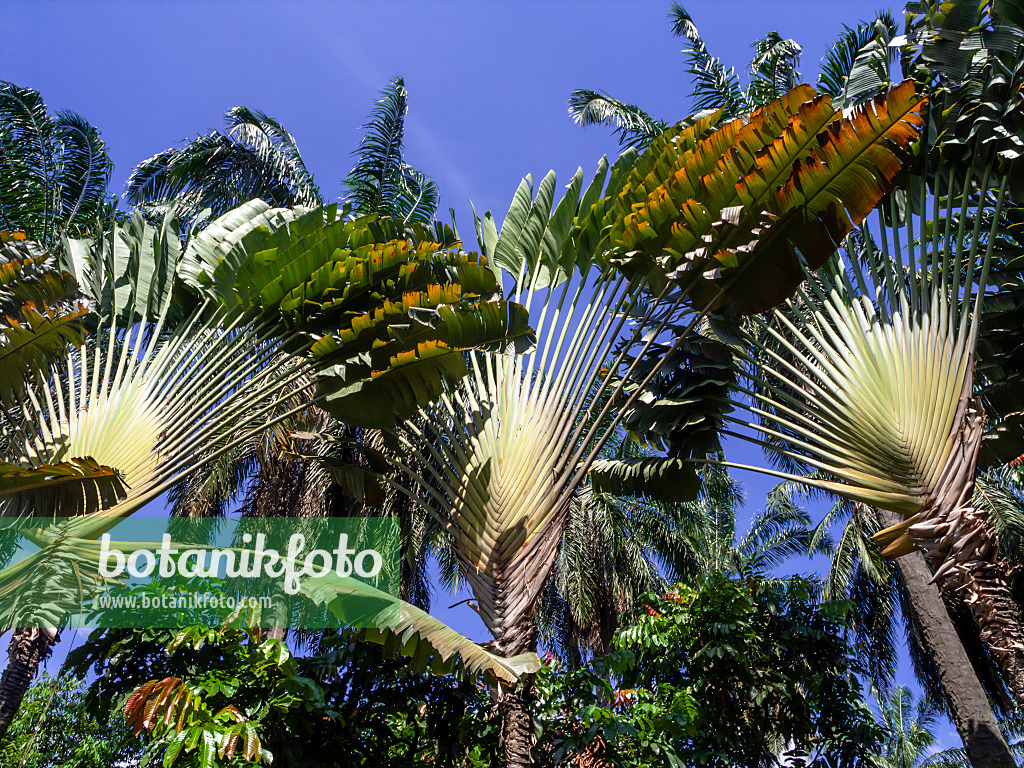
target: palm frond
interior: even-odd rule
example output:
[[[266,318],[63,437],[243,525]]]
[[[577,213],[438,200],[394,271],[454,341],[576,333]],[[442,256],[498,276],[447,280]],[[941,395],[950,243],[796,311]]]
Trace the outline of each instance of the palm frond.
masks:
[[[709,109],[722,109],[726,118],[736,117],[747,109],[747,104],[734,69],[726,69],[717,58],[710,55],[693,19],[681,4],[674,2],[669,13],[673,35],[687,39],[691,45],[683,51],[688,72],[691,76],[694,90],[692,95],[694,112]]]
[[[754,109],[762,106],[792,90],[800,83],[801,77],[798,68],[802,47],[792,39],[785,39],[777,32],[773,31],[751,45],[755,53],[750,65],[751,79],[746,89],[745,98],[748,108]]]
[[[640,149],[668,128],[668,124],[652,116],[637,106],[620,101],[607,94],[585,89],[577,89],[571,93],[568,102],[568,111],[574,122],[581,126],[602,125],[611,128],[618,137],[620,147],[632,147]]]
[[[109,202],[107,190],[112,163],[97,129],[76,113],[61,110],[51,118],[39,92],[0,80],[0,229],[26,231],[31,238],[48,248],[56,247],[62,235],[76,232],[92,224],[97,215],[105,211]]]
[[[408,110],[408,93],[402,77],[394,77],[383,90],[363,129],[365,133],[358,148],[352,153],[358,161],[344,181],[347,197],[356,212],[392,217],[407,222],[430,223],[438,208],[439,196],[436,183],[421,171],[407,164],[404,159],[404,145],[405,121]]]
[[[183,147],[164,150],[145,161],[134,169],[126,184],[125,200],[145,210],[153,217],[162,218],[170,207],[174,206],[183,222],[191,226],[208,208],[212,217],[217,218],[252,198],[261,198],[273,207],[318,205],[322,198],[319,190],[305,166],[293,137],[276,121],[262,113],[242,106],[233,108],[226,113],[227,133],[215,131],[187,142]]]

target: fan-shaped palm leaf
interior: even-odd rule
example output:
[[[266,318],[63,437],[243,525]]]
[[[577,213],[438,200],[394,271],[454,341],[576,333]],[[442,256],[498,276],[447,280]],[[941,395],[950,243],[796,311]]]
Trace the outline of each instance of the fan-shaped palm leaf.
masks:
[[[758,404],[753,410],[764,420],[754,428],[791,446],[782,451],[827,474],[830,479],[803,479],[810,484],[866,504],[900,512],[909,520],[874,536],[889,557],[924,546],[940,583],[966,592],[982,634],[1001,661],[1018,696],[1024,695],[1024,627],[1013,628],[1016,611],[996,555],[997,541],[987,521],[969,501],[983,426],[981,403],[972,396],[975,347],[979,329],[980,307],[989,268],[993,232],[982,233],[980,211],[969,234],[963,217],[954,233],[954,204],[966,212],[969,195],[952,195],[952,187],[943,200],[936,196],[931,223],[906,221],[906,253],[900,243],[900,229],[883,229],[881,254],[868,246],[870,268],[866,277],[856,260],[820,285],[814,282],[775,317],[779,325],[759,324],[784,352],[776,351],[757,339],[751,340],[766,356],[757,369],[768,381],[752,393]],[[994,209],[993,223],[998,220],[1006,183],[993,195],[985,184],[990,174],[986,171],[977,207]],[[977,262],[981,261],[978,292],[973,290]],[[799,382],[797,392],[787,388],[790,381]]]
[[[85,572],[78,566],[96,554],[79,543],[91,541],[183,478],[281,420],[308,407],[310,399],[294,397],[315,370],[328,372],[343,396],[354,392],[371,404],[376,383],[390,375],[386,392],[399,394],[406,411],[423,405],[439,387],[437,369],[416,367],[419,358],[461,360],[462,344],[505,340],[527,332],[504,302],[491,306],[478,291],[495,287],[488,267],[457,252],[437,252],[428,242],[412,248],[405,240],[381,244],[364,224],[339,220],[334,209],[318,209],[270,229],[249,229],[208,272],[194,261],[211,258],[215,247],[183,254],[194,263],[181,273],[195,279],[198,306],[176,323],[171,316],[176,291],[157,277],[159,265],[129,265],[121,282],[115,249],[94,248],[80,266],[98,282],[97,294],[111,301],[96,332],[48,376],[29,381],[2,421],[3,502],[5,510],[23,509],[49,487],[49,501],[71,500],[64,507],[33,510],[38,514],[76,515],[67,522],[21,531],[45,549],[0,574],[8,612],[4,620],[20,626],[59,626],[68,607],[47,602],[50,588],[31,599],[32,587],[58,579],[64,596],[78,594],[67,586]],[[106,466],[116,471],[118,486],[95,493]],[[4,687],[0,712],[7,713],[24,692]],[[128,247],[129,261],[154,258],[150,248]],[[393,420],[396,405],[388,402],[374,411]],[[138,231],[148,243],[154,229],[139,220]],[[162,296],[153,316],[153,294]],[[244,228],[252,217],[242,217],[238,226]],[[402,374],[416,368],[405,384]],[[440,371],[459,371],[449,364]]]

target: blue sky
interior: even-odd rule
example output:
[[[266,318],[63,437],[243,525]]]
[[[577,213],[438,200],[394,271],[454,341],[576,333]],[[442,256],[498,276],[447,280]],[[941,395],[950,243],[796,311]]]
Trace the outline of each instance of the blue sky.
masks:
[[[297,140],[307,164],[328,199],[337,198],[375,96],[393,75],[403,75],[411,96],[406,137],[407,160],[432,176],[440,185],[443,211],[453,206],[463,236],[472,241],[471,199],[480,212],[491,208],[500,222],[522,176],[531,172],[536,180],[553,168],[564,184],[579,165],[589,174],[602,154],[617,155],[617,143],[604,129],[576,127],[567,116],[566,99],[573,88],[601,89],[669,121],[691,113],[689,80],[682,65],[681,44],[668,30],[668,1],[563,0],[522,2],[351,2],[186,0],[0,0],[0,78],[40,90],[50,108],[76,110],[100,129],[115,163],[112,192],[119,193],[133,165],[187,138],[219,128],[224,111],[239,104],[260,109],[281,121]],[[874,16],[879,0],[691,0],[685,3],[713,54],[742,72],[750,58],[749,44],[773,29],[803,45],[801,68],[807,82],[815,82],[821,55],[843,27]],[[462,596],[437,595],[436,614],[478,636],[480,624],[467,606],[443,610]],[[773,483],[770,478],[736,473],[746,485],[749,508],[755,509]],[[759,463],[760,456],[745,447],[729,457],[745,463]],[[945,744],[957,742],[955,732],[946,733]]]

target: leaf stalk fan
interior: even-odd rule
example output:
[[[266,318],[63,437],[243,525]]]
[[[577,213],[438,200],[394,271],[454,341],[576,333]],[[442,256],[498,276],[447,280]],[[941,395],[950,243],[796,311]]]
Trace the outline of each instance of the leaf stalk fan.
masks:
[[[333,206],[309,211],[273,209],[256,200],[214,221],[180,253],[178,238],[133,219],[134,237],[118,228],[107,242],[72,245],[66,250],[85,292],[100,309],[98,329],[86,337],[84,345],[20,385],[15,402],[1,414],[0,498],[5,516],[71,517],[66,523],[19,531],[44,549],[0,573],[3,626],[61,626],[66,614],[78,611],[83,579],[98,584],[99,536],[187,475],[320,399],[329,411],[355,407],[350,402],[379,401],[373,413],[385,422],[430,400],[445,371],[457,375],[464,365],[462,346],[526,333],[525,313],[505,302],[485,300],[495,285],[491,271],[476,257],[423,240],[412,244],[371,220],[344,220]],[[184,312],[185,295],[178,280],[199,296],[193,311]],[[61,558],[68,561],[59,586],[48,576]],[[312,398],[303,394],[315,381],[320,390]],[[55,587],[38,594],[42,582]]]
[[[78,578],[99,584],[99,537],[183,478],[278,421],[307,407],[308,399],[295,396],[309,384],[309,366],[302,358],[284,356],[272,329],[237,316],[232,322],[209,300],[169,328],[172,293],[168,287],[154,316],[134,312],[134,290],[125,304],[118,297],[97,331],[87,336],[83,345],[23,387],[16,402],[0,416],[4,453],[0,471],[0,499],[5,517],[54,517],[54,524],[44,528],[20,528],[20,533],[43,549],[0,573],[0,625],[59,627],[84,595]],[[57,560],[67,560],[62,583],[53,582],[43,595],[31,593]]]
[[[396,429],[398,477],[387,479],[433,514],[451,535],[454,551],[497,652],[514,660],[530,655],[538,637],[533,615],[557,555],[575,492],[588,475],[606,491],[644,494],[656,485],[685,499],[698,490],[694,469],[679,457],[624,462],[598,461],[601,449],[664,363],[642,368],[658,340],[682,329],[666,346],[666,361],[708,310],[728,300],[740,313],[758,312],[787,297],[803,278],[797,247],[815,267],[828,258],[842,237],[873,208],[900,169],[922,122],[923,101],[909,82],[844,118],[809,87],[801,87],[746,117],[721,124],[721,112],[665,131],[642,156],[627,150],[611,168],[604,159],[586,190],[579,171],[556,207],[554,173],[540,183],[535,199],[529,177],[519,188],[499,233],[489,212],[475,222],[482,249],[500,282],[503,269],[515,280],[512,295],[537,319],[538,345],[519,356],[502,355],[516,347],[468,354],[468,378],[440,394],[439,401]],[[528,765],[532,735],[529,674],[516,688],[498,691],[503,749],[509,765]]]
[[[722,113],[665,132],[639,157],[628,151],[612,168],[604,195],[606,163],[585,191],[578,172],[552,215],[554,176],[545,177],[532,204],[529,182],[519,187],[499,237],[488,214],[479,224],[485,252],[516,281],[510,298],[527,307],[538,331],[538,345],[517,356],[476,351],[469,354],[470,375],[397,431],[401,477],[396,484],[434,514],[450,533],[462,573],[475,593],[477,609],[501,654],[519,655],[536,645],[534,612],[560,545],[573,495],[589,475],[604,491],[692,499],[700,486],[695,470],[681,457],[622,460],[598,459],[603,447],[652,380],[709,309],[728,301],[743,314],[762,310],[765,300],[781,301],[803,277],[793,242],[798,240],[810,258],[828,259],[833,236],[841,237],[872,208],[901,167],[903,155],[921,123],[922,101],[909,83],[844,119],[808,87],[802,87],[747,117],[717,125]],[[651,364],[649,351],[665,349],[661,362]]]
[[[858,239],[846,238],[846,260],[838,257],[802,286],[790,301],[755,320],[748,354],[752,423],[735,418],[764,437],[755,441],[775,452],[783,469],[809,468],[825,475],[818,480],[782,471],[747,467],[796,481],[866,504],[895,512],[907,519],[873,536],[885,557],[894,558],[921,548],[934,572],[933,582],[959,595],[968,605],[983,637],[1003,668],[1014,694],[1024,701],[1024,622],[1011,594],[1012,565],[999,554],[997,534],[985,513],[972,505],[972,491],[984,426],[984,408],[973,392],[976,344],[998,223],[1007,185],[1006,176],[990,186],[995,174],[991,165],[967,173],[968,186],[980,177],[980,187],[954,188],[954,173],[942,193],[929,195],[923,174],[909,176],[907,195],[931,207],[931,216],[900,210],[893,194],[886,216],[879,210],[878,244],[865,224]],[[752,440],[751,434],[729,432],[743,439]]]

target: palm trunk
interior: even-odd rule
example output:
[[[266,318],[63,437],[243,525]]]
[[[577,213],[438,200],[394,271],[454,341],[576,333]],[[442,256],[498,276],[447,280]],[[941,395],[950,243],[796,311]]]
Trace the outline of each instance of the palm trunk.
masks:
[[[499,722],[499,745],[503,755],[505,768],[529,768],[534,765],[532,753],[535,740],[533,724],[534,678],[533,673],[520,676],[518,684],[513,688],[502,688],[495,699]],[[537,644],[537,625],[530,619],[527,627],[518,633],[509,632],[498,638],[497,646],[501,655],[509,657],[536,650]]]
[[[532,718],[533,688],[533,674],[521,676],[519,684],[515,688],[504,690],[498,695],[497,704],[500,728],[499,742],[503,755],[505,768],[528,768],[534,765],[532,750],[534,742],[534,732]]]
[[[978,455],[984,424],[984,411],[978,398],[972,398],[964,403],[960,430],[955,434],[953,449],[930,501],[921,515],[921,521],[909,527],[908,534],[925,552],[925,558],[936,574],[931,578],[945,590],[958,596],[969,608],[982,640],[991,651],[1002,668],[1007,685],[1019,702],[1024,702],[1024,616],[1012,596],[1010,580],[1017,568],[1006,557],[1000,557],[998,537],[986,514],[971,504]]]
[[[40,664],[50,653],[56,637],[56,631],[45,629],[14,629],[8,651],[9,661],[0,679],[0,744],[4,739],[7,731],[14,718]]]
[[[939,587],[932,581],[932,573],[922,552],[916,551],[895,560],[895,565],[906,593],[913,620],[919,629],[922,644],[935,662],[948,708],[973,768],[1011,768],[1016,765],[1008,746],[1002,735],[988,699],[947,611]],[[877,510],[880,518],[886,526],[898,523],[900,519],[892,512]]]

